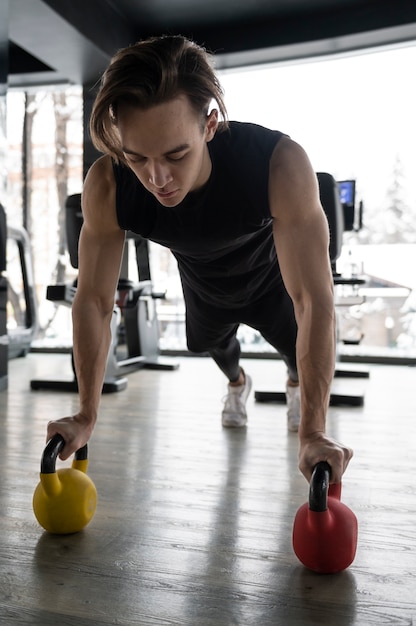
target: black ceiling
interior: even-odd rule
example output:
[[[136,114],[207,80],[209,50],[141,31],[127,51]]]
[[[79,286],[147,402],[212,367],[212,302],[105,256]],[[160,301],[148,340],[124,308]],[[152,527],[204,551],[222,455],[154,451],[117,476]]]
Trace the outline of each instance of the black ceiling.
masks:
[[[170,33],[189,36],[216,53],[218,67],[227,67],[365,48],[370,46],[409,41],[416,41],[416,2],[412,0],[9,0],[9,85],[19,87],[61,82],[88,84],[96,81],[116,50],[146,36]]]

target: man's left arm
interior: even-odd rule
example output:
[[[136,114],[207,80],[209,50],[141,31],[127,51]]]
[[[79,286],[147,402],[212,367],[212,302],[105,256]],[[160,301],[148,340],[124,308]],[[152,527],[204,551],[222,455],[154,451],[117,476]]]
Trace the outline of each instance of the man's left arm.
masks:
[[[296,353],[301,395],[301,420],[299,428],[299,467],[308,481],[317,462],[326,461],[331,465],[331,482],[339,482],[352,455],[352,451],[326,435],[326,417],[335,365],[335,316],[333,292],[333,280],[329,257],[329,237],[328,224],[320,202],[317,177],[303,148],[285,136],[277,144],[270,163],[269,194],[275,244],[284,283],[293,302],[298,330]]]

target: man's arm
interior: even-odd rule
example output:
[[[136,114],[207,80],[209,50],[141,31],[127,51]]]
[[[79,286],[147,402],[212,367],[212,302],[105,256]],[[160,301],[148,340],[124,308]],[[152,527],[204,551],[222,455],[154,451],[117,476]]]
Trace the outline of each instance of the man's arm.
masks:
[[[298,330],[296,352],[301,394],[301,421],[299,429],[299,468],[309,481],[314,467],[318,461],[327,461],[332,468],[331,482],[339,482],[352,455],[351,450],[326,436],[326,417],[335,365],[335,315],[333,293],[333,280],[328,252],[329,242],[328,224],[319,199],[319,190],[316,175],[305,152],[298,144],[285,137],[277,144],[271,160],[269,192],[275,244],[284,283],[293,301]]]
[[[75,415],[53,421],[48,424],[47,439],[58,433],[64,437],[66,444],[60,456],[64,460],[87,442],[93,430],[97,417],[111,336],[110,327],[125,237],[124,232],[118,226],[115,207],[115,184],[110,157],[102,157],[92,167],[85,181],[82,197],[82,204],[84,221],[79,242],[79,269],[76,293],[72,307],[74,360],[79,392],[80,408]]]

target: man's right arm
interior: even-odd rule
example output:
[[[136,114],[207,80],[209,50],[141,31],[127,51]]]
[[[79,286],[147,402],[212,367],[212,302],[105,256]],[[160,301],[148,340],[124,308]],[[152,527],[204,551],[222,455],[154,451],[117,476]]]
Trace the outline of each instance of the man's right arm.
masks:
[[[47,439],[58,433],[64,437],[66,444],[60,455],[64,460],[87,442],[90,437],[96,423],[98,411],[111,337],[110,327],[125,238],[125,233],[118,227],[115,205],[115,184],[110,157],[102,157],[93,165],[86,178],[82,196],[82,204],[84,221],[79,240],[79,269],[76,293],[72,308],[74,361],[79,391],[80,404],[78,414],[49,422],[47,432]]]

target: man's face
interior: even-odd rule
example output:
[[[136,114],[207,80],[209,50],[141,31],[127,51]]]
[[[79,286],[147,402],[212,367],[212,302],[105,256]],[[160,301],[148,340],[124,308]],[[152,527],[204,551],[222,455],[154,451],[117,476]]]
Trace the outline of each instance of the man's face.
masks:
[[[171,101],[143,110],[130,105],[121,105],[118,110],[117,125],[125,158],[129,166],[146,189],[155,196],[160,203],[167,207],[173,207],[179,204],[189,192],[197,190],[207,182],[211,172],[211,163],[206,143],[213,138],[217,127],[217,112],[213,111],[206,119],[203,129],[186,96],[181,95]]]

